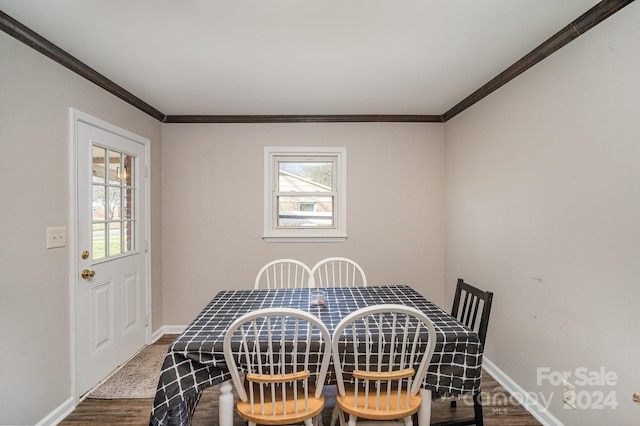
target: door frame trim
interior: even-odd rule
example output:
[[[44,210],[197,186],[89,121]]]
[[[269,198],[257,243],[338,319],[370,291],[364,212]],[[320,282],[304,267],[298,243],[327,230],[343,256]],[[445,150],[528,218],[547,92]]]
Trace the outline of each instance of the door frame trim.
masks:
[[[145,191],[146,195],[143,201],[145,205],[145,238],[142,244],[146,244],[144,251],[145,267],[145,290],[146,295],[145,306],[146,323],[145,344],[149,344],[151,340],[151,316],[152,312],[150,264],[151,254],[150,174],[149,170],[150,158],[150,140],[95,117],[73,108],[69,108],[69,228],[67,234],[69,249],[70,341],[70,357],[71,391],[74,408],[81,400],[78,394],[78,352],[77,348],[78,340],[79,320],[77,312],[79,276],[77,272],[79,264],[78,257],[79,253],[78,242],[78,189],[78,171],[77,167],[78,155],[78,123],[85,123],[141,144],[144,146],[145,156],[145,162],[141,171],[145,176]]]

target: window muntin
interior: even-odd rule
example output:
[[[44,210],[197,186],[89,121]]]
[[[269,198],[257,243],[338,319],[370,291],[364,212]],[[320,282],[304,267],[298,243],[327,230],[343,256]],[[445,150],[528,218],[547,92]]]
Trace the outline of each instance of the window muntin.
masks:
[[[307,237],[316,240],[319,238],[346,239],[346,148],[280,148],[266,147],[265,155],[265,239],[293,239],[298,241]]]

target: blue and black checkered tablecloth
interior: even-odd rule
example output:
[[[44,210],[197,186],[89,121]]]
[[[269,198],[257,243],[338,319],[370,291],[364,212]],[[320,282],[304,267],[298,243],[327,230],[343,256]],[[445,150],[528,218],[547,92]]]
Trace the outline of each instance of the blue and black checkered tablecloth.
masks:
[[[309,306],[309,289],[241,290],[221,291],[211,301],[170,347],[164,361],[150,418],[150,425],[188,425],[193,411],[204,389],[231,379],[224,362],[223,345],[226,330],[235,319],[246,313],[269,307],[284,307],[297,308],[314,314],[326,325],[331,335],[339,321],[350,313],[367,306],[382,304],[399,304],[416,308],[425,313],[434,323],[437,333],[436,348],[423,386],[437,393],[452,394],[474,393],[480,389],[482,357],[482,348],[477,334],[464,326],[436,305],[430,302],[409,286],[398,285],[338,288],[326,288],[328,302],[322,307]],[[332,365],[326,383],[331,384],[334,379]]]

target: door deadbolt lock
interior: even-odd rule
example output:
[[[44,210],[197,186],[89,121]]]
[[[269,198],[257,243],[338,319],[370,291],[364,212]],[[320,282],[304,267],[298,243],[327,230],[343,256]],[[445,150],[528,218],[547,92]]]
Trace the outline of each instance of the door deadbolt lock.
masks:
[[[86,260],[86,258],[87,260],[90,254],[89,251],[85,250],[84,250],[81,255],[82,259]]]
[[[85,279],[91,278],[95,276],[95,271],[86,269],[84,269],[81,273],[82,278]]]

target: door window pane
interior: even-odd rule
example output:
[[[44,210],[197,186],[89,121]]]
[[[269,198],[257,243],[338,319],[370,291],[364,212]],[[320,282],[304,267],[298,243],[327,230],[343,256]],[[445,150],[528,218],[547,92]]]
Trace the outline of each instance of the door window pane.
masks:
[[[134,222],[130,221],[123,222],[124,226],[124,251],[125,253],[133,251],[135,247],[134,242],[134,230],[135,232]]]
[[[102,221],[105,219],[106,189],[105,185],[93,185],[92,192],[92,215],[93,221]]]
[[[92,183],[105,183],[105,149],[97,146],[92,146]]]
[[[123,177],[124,185],[129,186],[134,186],[134,163],[135,165],[134,157],[129,155],[124,155],[123,162]]]
[[[106,242],[105,223],[98,223],[92,225],[92,245],[93,259],[100,259],[106,257]]]
[[[114,220],[119,220],[122,218],[121,209],[121,188],[117,187],[110,187],[109,192],[109,219]]]
[[[121,153],[109,150],[109,184],[120,184],[122,176],[122,166],[121,162],[122,158],[122,154]]]
[[[124,219],[132,219],[134,216],[134,190],[129,188],[124,189],[124,196],[122,200],[122,210]]]
[[[122,253],[121,244],[122,240],[121,235],[121,222],[111,222],[107,224],[108,228],[108,238],[109,256],[114,256]]]

